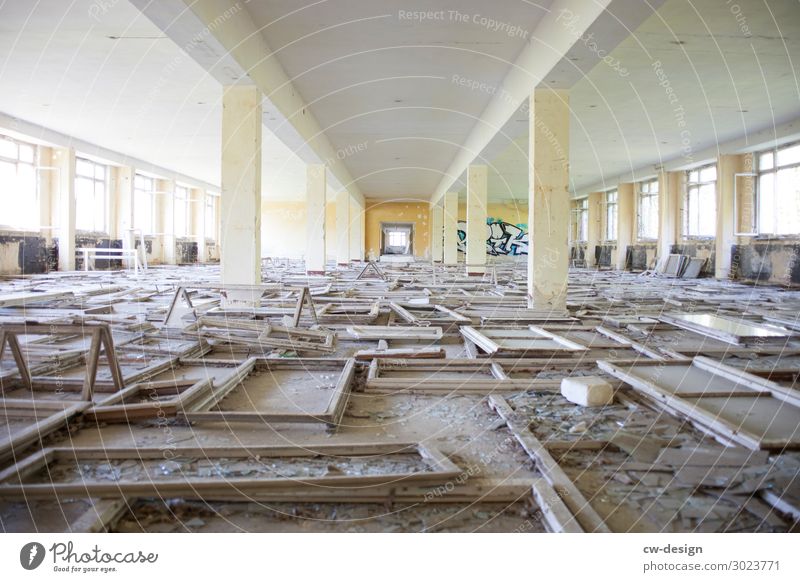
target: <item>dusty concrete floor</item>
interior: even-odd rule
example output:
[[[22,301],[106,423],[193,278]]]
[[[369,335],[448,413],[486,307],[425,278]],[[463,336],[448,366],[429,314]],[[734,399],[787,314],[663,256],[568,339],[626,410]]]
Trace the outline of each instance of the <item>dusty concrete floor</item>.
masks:
[[[599,375],[615,381],[598,368],[595,360],[678,359],[707,354],[735,367],[775,375],[775,381],[791,391],[796,388],[800,343],[791,338],[781,345],[739,347],[656,321],[660,311],[691,308],[729,315],[749,310],[748,320],[758,321],[760,313],[800,313],[800,294],[717,282],[661,280],[625,274],[578,272],[571,275],[570,323],[538,324],[587,349],[578,353],[540,358],[537,364],[513,369],[514,355],[501,352],[491,357],[464,340],[456,324],[445,325],[446,335],[434,342],[393,338],[384,347],[398,349],[442,348],[448,360],[456,358],[500,362],[512,380],[550,382],[552,387],[501,392],[520,420],[521,431],[538,439],[612,531],[688,532],[695,531],[791,531],[796,527],[790,515],[767,504],[770,492],[791,504],[800,498],[800,454],[775,450],[743,466],[686,468],[658,462],[659,451],[721,450],[717,435],[699,430],[688,418],[666,412],[632,388],[620,383],[614,405],[585,408],[566,401],[557,390],[564,377]],[[173,417],[126,423],[109,423],[78,419],[43,438],[45,446],[119,448],[233,447],[240,449],[272,445],[307,447],[332,444],[421,443],[441,452],[462,471],[454,488],[461,492],[490,483],[529,483],[544,476],[497,413],[490,409],[486,393],[425,392],[426,385],[438,376],[421,377],[417,394],[400,389],[387,394],[366,387],[367,363],[358,365],[347,406],[335,430],[323,424],[186,422]],[[215,499],[142,497],[93,503],[86,499],[21,502],[0,498],[0,528],[4,531],[80,531],[97,526],[114,531],[314,531],[453,531],[542,532],[547,528],[527,486],[504,501],[446,501],[441,491],[452,482],[421,487],[422,500],[412,502],[387,494],[377,501],[264,500],[257,495]],[[198,346],[192,338],[164,337],[158,330],[178,280],[214,280],[214,269],[154,269],[144,280],[128,281],[125,276],[94,273],[89,279],[62,277],[0,283],[0,290],[76,288],[75,298],[37,305],[28,312],[42,318],[51,310],[61,317],[85,317],[85,309],[102,310],[112,327],[124,375],[136,376],[149,367],[189,353]],[[331,396],[331,373],[305,374],[256,372],[221,401],[221,410],[251,409],[320,411]],[[451,289],[432,286],[440,301],[469,318],[473,325],[515,326],[503,313],[525,313],[518,272],[497,284],[469,281],[453,270]],[[256,346],[238,345],[233,349],[220,344],[204,354],[206,364],[188,361],[148,377],[148,381],[178,382],[205,379],[222,384],[234,370],[224,364],[263,354]],[[425,298],[426,266],[396,267],[388,284],[377,279],[359,285],[365,306],[382,294],[407,289],[408,297]],[[81,379],[86,368],[80,359],[53,369],[46,350],[86,350],[87,337],[49,338],[46,345],[25,347],[49,377]],[[14,379],[15,365],[7,352],[0,363],[0,378],[5,398],[76,401],[77,391],[22,390]],[[349,358],[380,347],[377,340],[348,340],[344,324],[332,324],[340,338],[330,354],[300,354],[280,350],[274,355]],[[263,299],[264,310],[291,311],[292,291],[279,290]],[[372,325],[406,325],[383,304]],[[216,307],[215,293],[198,283],[197,303]],[[107,464],[78,470],[100,477],[120,469]],[[350,293],[330,289],[323,294],[349,308]],[[10,416],[3,425],[10,436],[25,423]],[[346,269],[329,280],[344,290],[352,285],[336,279],[354,276]],[[0,309],[0,322],[25,312],[13,307]],[[75,478],[75,472],[53,470],[49,478]],[[322,470],[341,471],[341,466],[316,459]],[[280,272],[273,277],[303,279],[302,273]],[[275,326],[282,316],[258,315]],[[503,324],[492,323],[496,301]],[[19,459],[38,450],[36,444],[18,454]],[[98,379],[108,381],[111,375],[101,367]],[[449,370],[437,378],[459,376]],[[114,299],[102,298],[112,288]],[[383,472],[377,464],[368,471]]]

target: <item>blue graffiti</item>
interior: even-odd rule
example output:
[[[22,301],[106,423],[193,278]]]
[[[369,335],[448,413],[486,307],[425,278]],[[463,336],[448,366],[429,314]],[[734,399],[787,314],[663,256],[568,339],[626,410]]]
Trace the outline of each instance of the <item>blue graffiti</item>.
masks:
[[[519,256],[528,254],[528,234],[524,229],[528,226],[524,224],[515,225],[498,219],[487,218],[487,230],[486,253],[493,256]],[[458,221],[458,250],[466,253],[466,222]]]

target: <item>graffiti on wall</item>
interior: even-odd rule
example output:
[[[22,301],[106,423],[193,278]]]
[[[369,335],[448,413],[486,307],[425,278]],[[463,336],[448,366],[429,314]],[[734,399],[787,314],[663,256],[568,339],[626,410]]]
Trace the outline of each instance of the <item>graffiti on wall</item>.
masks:
[[[490,217],[487,220],[487,231],[486,250],[487,254],[495,256],[516,256],[528,254],[528,233],[526,224],[513,224]],[[458,252],[466,252],[466,221],[458,221]]]

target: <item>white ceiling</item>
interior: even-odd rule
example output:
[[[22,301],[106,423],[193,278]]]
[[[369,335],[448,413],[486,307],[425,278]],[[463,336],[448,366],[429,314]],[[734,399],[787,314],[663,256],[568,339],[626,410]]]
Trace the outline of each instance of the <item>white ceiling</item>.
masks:
[[[755,136],[800,116],[800,7],[796,0],[773,0],[768,4],[758,0],[745,0],[735,3],[742,10],[739,21],[728,3],[669,0],[610,53],[630,74],[622,76],[600,62],[571,89],[570,171],[574,191],[615,186],[618,179],[647,166],[654,175],[656,165],[676,159],[686,165],[702,162],[701,152],[744,136]],[[521,110],[503,130],[510,134],[515,123],[522,125],[526,130],[513,141],[498,135],[493,146],[500,154],[485,155],[496,170],[490,172],[489,194],[495,199],[527,199],[527,116]],[[677,100],[672,103],[652,64],[658,61]],[[744,36],[741,22],[748,27],[751,37]],[[686,138],[689,151],[682,152]]]
[[[380,2],[347,2],[340,0],[299,3],[295,0],[277,0],[247,4],[246,9],[295,86],[335,147],[344,153],[361,144],[361,150],[346,157],[345,164],[366,197],[415,197],[428,199],[492,96],[486,88],[473,90],[453,82],[454,76],[478,80],[490,88],[500,85],[550,1],[531,2],[520,0],[488,3],[483,0],[415,0],[384,0]],[[423,11],[437,13],[433,19],[422,21],[406,18],[404,12]],[[520,29],[517,35],[508,28],[489,29],[480,18],[488,18]],[[466,23],[456,15],[466,15]]]
[[[0,2],[0,111],[7,114],[160,166],[217,186],[220,180],[221,120],[221,86],[126,0],[106,3],[87,0],[39,0],[35,2]],[[263,136],[263,195],[269,199],[300,200],[305,199],[305,165],[285,146],[265,130]]]
[[[278,59],[366,196],[428,199],[492,97],[490,88],[499,85],[525,44],[525,38],[491,30],[472,20],[475,14],[532,31],[549,2],[460,0],[354,2],[342,0],[274,0],[242,4]],[[614,185],[619,177],[681,156],[682,139],[689,137],[692,154],[745,135],[750,136],[800,116],[800,8],[795,0],[738,0],[739,20],[728,3],[668,0],[629,35],[601,47],[630,72],[623,77],[601,62],[587,72],[581,54],[573,72],[566,60],[553,72],[572,81],[570,155],[574,189]],[[114,2],[40,0],[36,3],[3,2],[0,12],[0,111],[213,184],[219,184],[221,91],[219,83],[126,0]],[[527,199],[527,118],[518,111],[476,161],[490,164],[489,191],[492,200]],[[265,129],[263,172],[265,197],[301,201],[305,191],[304,163]],[[422,23],[400,18],[400,11],[446,11],[437,19]],[[658,59],[679,101],[672,105],[651,64]],[[484,89],[470,89],[454,83],[454,76],[484,83]],[[685,127],[681,127],[674,109],[678,103],[685,112]],[[469,16],[466,23],[451,17],[450,9]],[[624,12],[627,2],[620,0],[611,5]],[[627,4],[641,11],[644,3]]]

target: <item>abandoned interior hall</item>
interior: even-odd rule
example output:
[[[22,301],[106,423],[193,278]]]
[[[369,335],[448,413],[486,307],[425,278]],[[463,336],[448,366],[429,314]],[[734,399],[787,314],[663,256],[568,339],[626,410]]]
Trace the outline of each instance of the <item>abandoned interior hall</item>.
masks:
[[[794,532],[800,518],[800,8],[796,0],[647,0],[375,0],[115,0],[0,1],[0,532],[715,532]]]

